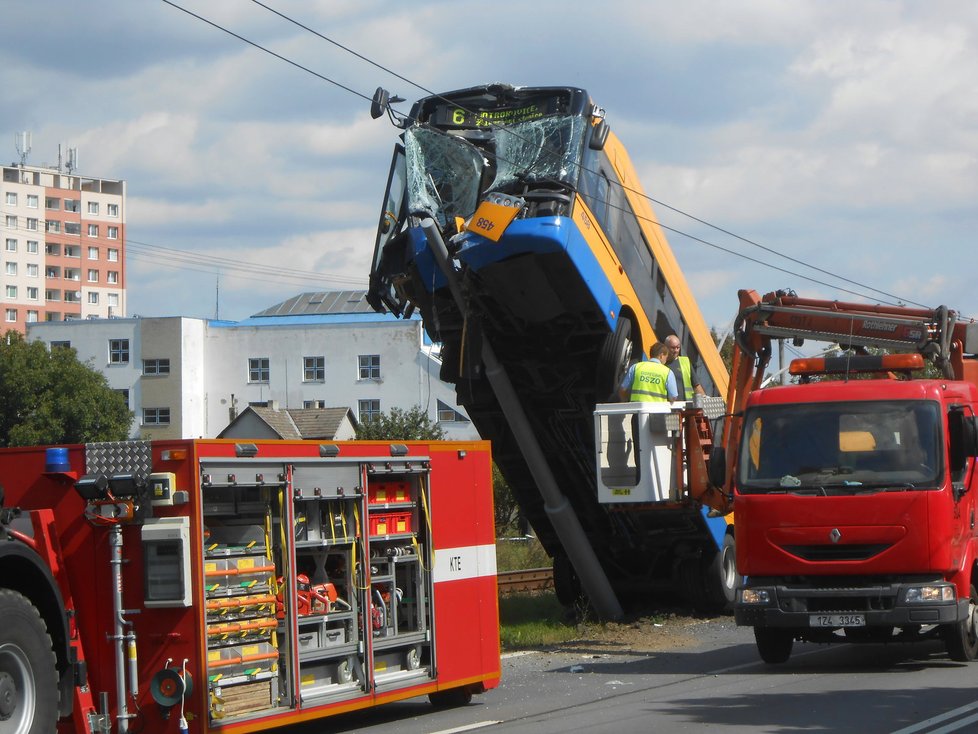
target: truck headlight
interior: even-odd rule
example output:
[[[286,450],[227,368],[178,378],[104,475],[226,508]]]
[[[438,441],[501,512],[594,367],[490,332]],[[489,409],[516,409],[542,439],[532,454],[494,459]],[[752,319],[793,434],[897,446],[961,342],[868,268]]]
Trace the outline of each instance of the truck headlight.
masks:
[[[929,585],[909,587],[906,593],[906,599],[907,603],[953,602],[956,598],[955,587],[951,585],[943,585]]]
[[[741,590],[741,603],[755,605],[766,604],[770,603],[771,596],[768,590],[764,589],[753,589],[747,588]]]

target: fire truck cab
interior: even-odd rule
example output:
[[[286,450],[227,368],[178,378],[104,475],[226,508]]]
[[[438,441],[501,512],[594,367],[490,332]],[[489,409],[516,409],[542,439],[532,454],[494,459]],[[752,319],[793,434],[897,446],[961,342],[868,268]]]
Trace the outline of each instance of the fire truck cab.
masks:
[[[0,450],[0,478],[6,490],[0,524],[0,713],[19,732],[253,732],[424,694],[437,705],[462,703],[498,684],[500,673],[490,457],[488,442],[319,442],[183,440]]]

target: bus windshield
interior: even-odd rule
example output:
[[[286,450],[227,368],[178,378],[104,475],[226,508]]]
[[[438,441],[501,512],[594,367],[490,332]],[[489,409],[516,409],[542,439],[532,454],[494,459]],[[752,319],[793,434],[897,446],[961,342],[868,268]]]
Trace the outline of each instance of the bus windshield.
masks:
[[[817,494],[848,493],[938,486],[942,468],[940,445],[942,431],[938,404],[931,401],[869,401],[846,403],[840,402],[773,405],[754,408],[745,414],[738,475],[738,490],[742,493],[771,492],[813,492]]]

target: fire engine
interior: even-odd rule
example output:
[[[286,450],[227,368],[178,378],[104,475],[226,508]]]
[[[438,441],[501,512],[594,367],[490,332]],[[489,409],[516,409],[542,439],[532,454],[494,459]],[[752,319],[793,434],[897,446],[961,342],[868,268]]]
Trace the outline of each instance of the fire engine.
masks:
[[[727,402],[732,413],[722,447],[710,457],[712,482],[733,497],[737,520],[736,566],[746,577],[734,606],[737,624],[753,627],[760,658],[774,665],[788,660],[795,640],[815,642],[893,642],[931,637],[943,640],[951,659],[970,662],[978,653],[978,540],[975,529],[978,380],[978,324],[964,322],[951,310],[843,303],[800,298],[787,291],[763,296],[744,289],[735,328],[737,344]],[[799,384],[761,386],[776,339],[827,342],[842,348],[843,356],[801,358],[792,362],[790,370]],[[926,361],[932,363],[930,377],[920,372]]]
[[[499,684],[500,668],[489,442],[353,442],[179,440],[0,449],[0,621],[0,729],[18,734],[214,732],[240,733],[261,731],[426,694],[435,705],[457,705]]]

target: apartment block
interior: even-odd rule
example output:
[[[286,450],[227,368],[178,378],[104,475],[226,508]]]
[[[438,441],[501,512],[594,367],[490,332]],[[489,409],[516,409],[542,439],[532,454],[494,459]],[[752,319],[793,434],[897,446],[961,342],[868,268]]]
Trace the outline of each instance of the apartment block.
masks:
[[[2,257],[0,268],[0,297],[2,301],[3,330],[13,329],[24,333],[28,324],[40,322],[61,322],[74,319],[105,318],[126,315],[125,239],[126,182],[85,176],[55,168],[11,164],[0,169],[0,238]]]

